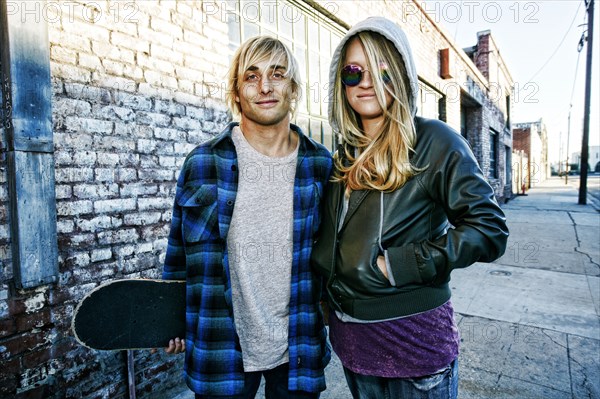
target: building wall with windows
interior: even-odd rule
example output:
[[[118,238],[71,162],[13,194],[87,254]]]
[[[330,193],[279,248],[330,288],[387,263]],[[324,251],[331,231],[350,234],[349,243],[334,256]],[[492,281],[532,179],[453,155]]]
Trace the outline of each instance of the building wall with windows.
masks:
[[[69,324],[78,300],[101,282],[123,278],[159,278],[164,258],[176,178],[186,154],[198,144],[218,133],[230,119],[223,101],[225,94],[225,77],[233,51],[244,39],[259,33],[275,34],[291,46],[303,69],[304,97],[296,121],[308,134],[332,148],[334,141],[327,119],[327,86],[331,53],[349,26],[370,15],[384,15],[403,26],[412,44],[420,80],[419,115],[444,120],[467,138],[500,201],[510,196],[510,125],[510,75],[504,67],[495,75],[475,56],[485,54],[484,47],[494,45],[490,35],[480,35],[474,51],[463,51],[415,1],[365,1],[264,0],[193,1],[171,0],[118,2],[102,0],[78,2],[1,2],[2,15],[13,14],[30,23],[47,25],[52,89],[48,99],[52,104],[59,271],[56,283],[25,289],[16,287],[10,228],[11,223],[4,130],[0,136],[0,334],[0,397],[27,398],[127,398],[127,357],[122,353],[92,351],[76,344]],[[160,352],[134,351],[135,381],[138,397],[160,398],[173,389],[181,389],[182,357],[169,357]],[[2,127],[10,117],[9,101],[3,101]],[[494,83],[500,87],[502,95],[491,96]]]
[[[523,151],[526,155],[528,159],[526,175],[527,179],[526,188],[530,188],[535,186],[547,179],[550,175],[550,165],[548,161],[548,139],[545,125],[542,120],[534,122],[517,123],[513,125],[513,136],[514,140],[513,147],[515,151]]]

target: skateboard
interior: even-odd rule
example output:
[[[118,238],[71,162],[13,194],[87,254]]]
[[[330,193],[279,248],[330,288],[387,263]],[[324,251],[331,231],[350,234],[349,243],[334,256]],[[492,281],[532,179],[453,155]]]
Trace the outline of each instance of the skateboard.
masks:
[[[91,349],[108,350],[139,349],[167,347],[169,340],[176,337],[185,338],[185,281],[134,279],[122,279],[102,284],[88,293],[76,307],[72,322],[72,329],[77,342]]]

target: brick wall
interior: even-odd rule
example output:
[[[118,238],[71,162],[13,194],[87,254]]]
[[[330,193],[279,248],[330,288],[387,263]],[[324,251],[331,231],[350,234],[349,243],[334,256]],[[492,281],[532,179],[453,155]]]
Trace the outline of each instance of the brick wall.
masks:
[[[126,3],[96,1],[92,3],[54,3],[47,9],[30,8],[28,17],[44,18],[48,22],[51,60],[53,122],[60,279],[60,283],[31,290],[16,290],[12,281],[5,167],[5,159],[0,164],[0,258],[2,262],[0,294],[0,397],[89,398],[118,398],[127,396],[126,360],[123,353],[99,352],[86,349],[75,343],[69,327],[73,309],[82,296],[102,281],[127,277],[160,278],[177,175],[186,154],[196,145],[219,131],[228,120],[226,109],[214,89],[223,79],[228,61],[221,49],[227,38],[226,25],[212,16],[202,14],[201,2],[177,2],[173,1]],[[168,357],[161,353],[152,355],[147,351],[134,351],[138,396],[160,396],[160,392],[181,384],[182,356]]]
[[[162,268],[177,174],[185,156],[191,148],[218,132],[228,120],[221,89],[228,64],[228,35],[226,14],[213,12],[220,2],[162,1],[49,3],[53,6],[26,15],[47,20],[51,60],[53,122],[59,255],[59,283],[28,290],[16,290],[13,281],[9,231],[5,158],[0,161],[0,398],[127,398],[126,360],[123,353],[91,351],[76,344],[69,329],[73,310],[83,295],[103,281],[128,277],[158,278]],[[369,15],[388,15],[404,26],[411,41],[420,75],[446,94],[446,111],[450,125],[460,130],[460,98],[455,90],[462,87],[485,100],[487,80],[457,45],[452,45],[415,2],[404,8],[390,2],[355,1],[352,8],[344,1],[318,1],[322,6],[350,25]],[[165,391],[181,386],[182,359],[141,351],[134,351],[138,397],[162,397]],[[488,126],[502,122],[502,113],[489,101],[474,122],[481,132],[487,132]],[[443,81],[438,75],[437,56],[439,49],[450,46],[455,78]],[[479,134],[469,140],[485,170],[486,134]]]

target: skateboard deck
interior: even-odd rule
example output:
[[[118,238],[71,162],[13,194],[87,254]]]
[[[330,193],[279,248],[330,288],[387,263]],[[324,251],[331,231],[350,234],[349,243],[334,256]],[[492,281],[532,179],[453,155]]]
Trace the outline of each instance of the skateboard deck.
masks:
[[[185,338],[185,281],[152,280],[138,279],[124,279],[110,282],[99,286],[87,294],[76,307],[72,322],[72,329],[78,342],[89,348],[103,350],[142,349],[167,347],[169,340],[176,337]]]

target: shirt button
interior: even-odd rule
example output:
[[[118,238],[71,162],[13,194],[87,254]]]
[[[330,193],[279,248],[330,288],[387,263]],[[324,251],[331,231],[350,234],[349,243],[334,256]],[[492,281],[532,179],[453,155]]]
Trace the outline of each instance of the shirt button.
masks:
[[[231,200],[229,200],[225,203],[229,206],[232,206],[234,202]]]

